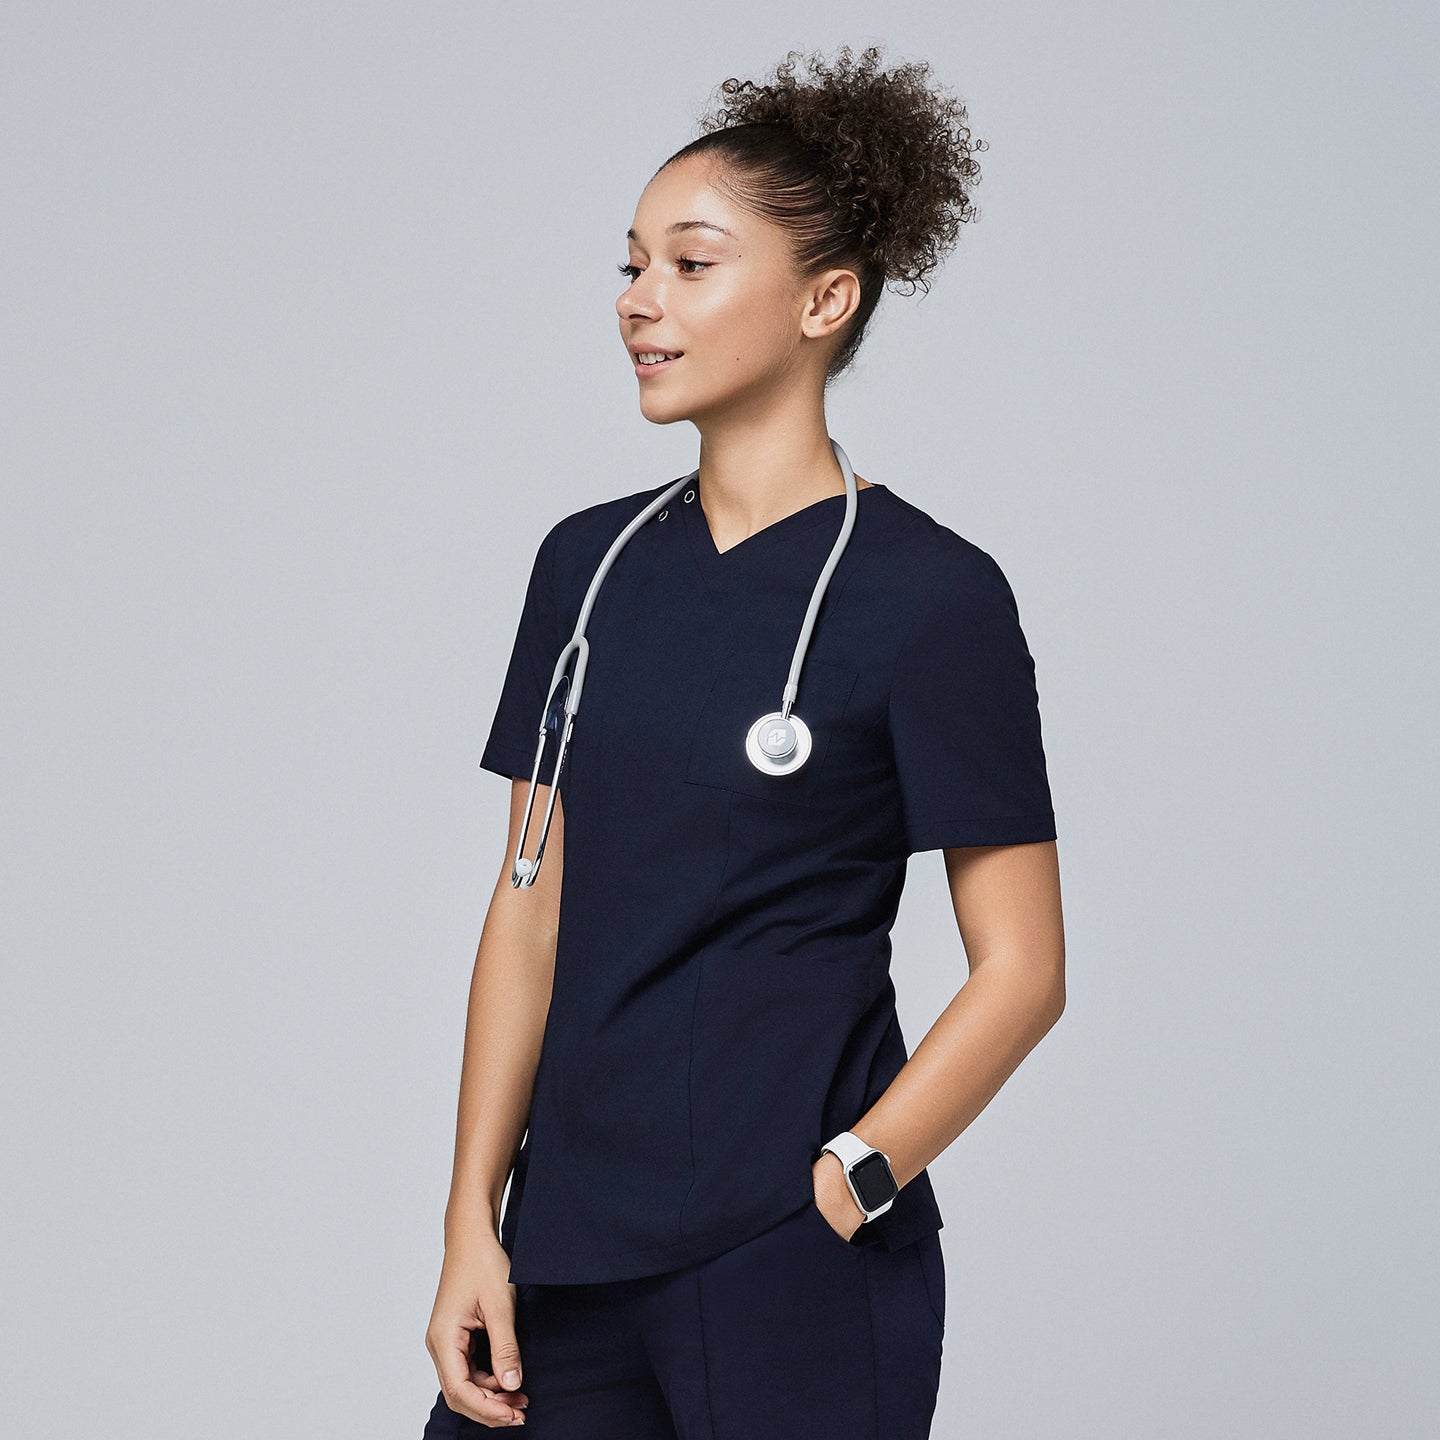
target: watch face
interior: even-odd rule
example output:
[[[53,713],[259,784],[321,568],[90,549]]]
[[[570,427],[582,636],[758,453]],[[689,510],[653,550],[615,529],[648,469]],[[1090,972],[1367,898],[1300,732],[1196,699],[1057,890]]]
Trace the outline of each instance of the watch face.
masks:
[[[864,1208],[868,1211],[873,1211],[898,1194],[898,1187],[883,1156],[877,1152],[865,1156],[850,1169],[849,1174]]]

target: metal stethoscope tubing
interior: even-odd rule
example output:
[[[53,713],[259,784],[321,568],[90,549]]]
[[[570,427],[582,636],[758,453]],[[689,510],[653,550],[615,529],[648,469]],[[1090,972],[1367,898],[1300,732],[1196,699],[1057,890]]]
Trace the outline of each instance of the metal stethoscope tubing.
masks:
[[[631,536],[700,475],[698,466],[663,491],[630,521],[611,544],[590,582],[571,638],[556,661],[542,715],[517,850],[512,866],[511,887],[532,886],[539,872],[558,791],[558,783],[579,707],[589,655],[589,642],[584,632],[601,585]],[[846,504],[839,534],[817,579],[794,650],[779,710],[760,716],[748,729],[744,746],[751,763],[763,773],[778,775],[792,772],[804,764],[811,750],[811,734],[803,719],[791,712],[798,693],[800,674],[824,593],[852,532],[857,508],[857,489],[853,469],[842,447],[831,437],[830,443],[844,475]],[[524,854],[546,741],[553,727],[561,730],[535,855],[531,859]],[[566,673],[571,656],[576,657],[573,677]],[[563,714],[554,714],[555,701],[563,699]]]

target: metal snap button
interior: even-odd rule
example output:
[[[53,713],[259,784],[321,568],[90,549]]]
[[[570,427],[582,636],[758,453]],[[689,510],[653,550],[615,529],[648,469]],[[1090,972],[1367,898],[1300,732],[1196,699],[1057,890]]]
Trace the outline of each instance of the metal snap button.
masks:
[[[694,489],[690,489],[685,492],[684,499],[684,503],[689,503],[694,499],[695,493]]]

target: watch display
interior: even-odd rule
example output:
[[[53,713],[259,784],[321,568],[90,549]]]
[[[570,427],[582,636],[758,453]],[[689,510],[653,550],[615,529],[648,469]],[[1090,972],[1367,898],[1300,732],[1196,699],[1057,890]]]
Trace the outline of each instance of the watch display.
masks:
[[[871,1213],[898,1195],[898,1187],[883,1156],[877,1152],[871,1152],[850,1167],[848,1173],[863,1209]]]

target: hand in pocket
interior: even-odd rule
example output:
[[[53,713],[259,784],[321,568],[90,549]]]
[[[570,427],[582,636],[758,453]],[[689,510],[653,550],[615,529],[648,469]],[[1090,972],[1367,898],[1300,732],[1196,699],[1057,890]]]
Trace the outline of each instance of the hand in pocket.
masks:
[[[848,1242],[866,1218],[850,1193],[839,1158],[827,1151],[812,1166],[812,1193],[815,1206],[837,1237]]]

